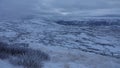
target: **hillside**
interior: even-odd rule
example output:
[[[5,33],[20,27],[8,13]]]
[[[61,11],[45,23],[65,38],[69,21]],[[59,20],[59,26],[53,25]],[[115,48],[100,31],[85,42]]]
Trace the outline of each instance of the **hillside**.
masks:
[[[13,20],[1,20],[0,23],[0,42],[2,42],[12,45],[10,46],[15,45],[15,47],[25,47],[36,50],[40,50],[49,55],[51,60],[42,62],[44,66],[42,67],[45,68],[118,68],[120,67],[119,63],[120,65],[120,20],[119,18],[115,19],[105,19],[107,18],[101,19],[89,19],[69,20],[53,20],[42,18],[37,17],[37,18],[32,17],[30,18],[24,18]]]

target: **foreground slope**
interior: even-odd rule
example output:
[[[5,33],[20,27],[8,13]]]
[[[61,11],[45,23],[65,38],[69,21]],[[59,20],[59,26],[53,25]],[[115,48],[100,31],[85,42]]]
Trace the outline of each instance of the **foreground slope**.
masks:
[[[118,68],[120,67],[119,63],[120,64],[120,42],[120,26],[116,25],[107,25],[89,26],[87,25],[83,26],[73,25],[69,25],[59,24],[58,22],[51,20],[47,19],[35,18],[30,19],[24,18],[23,19],[15,20],[10,20],[12,21],[6,20],[0,21],[0,40],[11,44],[16,43],[25,43],[29,44],[29,47],[35,49],[39,49],[49,54],[51,59],[50,61],[46,62],[45,63],[44,68]],[[74,23],[76,23],[76,21],[70,21],[69,24]],[[64,23],[66,23],[66,21],[61,22]],[[85,23],[86,24],[88,24],[89,21]],[[119,23],[118,19],[117,20]]]

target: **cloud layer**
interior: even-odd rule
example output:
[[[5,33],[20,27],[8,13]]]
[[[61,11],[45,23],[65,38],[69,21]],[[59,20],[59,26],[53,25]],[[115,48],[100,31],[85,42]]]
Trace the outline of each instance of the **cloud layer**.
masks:
[[[80,15],[84,16],[85,14],[85,16],[89,15],[87,16],[92,15],[97,15],[112,14],[120,14],[119,12],[120,10],[120,6],[119,8],[120,4],[120,0],[45,0],[42,2],[45,7],[53,9],[52,10],[52,11],[63,14],[63,15],[67,15],[71,14],[76,15]]]
[[[0,18],[3,17],[1,18],[5,17],[9,17],[10,18],[15,17],[19,17],[31,14],[35,12],[35,10],[36,6],[35,6],[38,2],[38,0],[0,0]]]
[[[113,14],[120,15],[120,0],[0,0],[0,16],[19,16],[17,17],[21,16],[37,13],[43,15],[60,15],[64,16],[68,15],[79,16],[96,16]]]

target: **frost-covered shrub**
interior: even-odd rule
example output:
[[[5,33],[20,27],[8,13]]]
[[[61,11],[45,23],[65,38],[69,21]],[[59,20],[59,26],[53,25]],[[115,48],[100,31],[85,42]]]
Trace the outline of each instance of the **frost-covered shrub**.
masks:
[[[9,45],[5,43],[0,42],[0,53],[9,54],[14,56],[19,55],[21,55],[25,53],[26,51],[27,50],[22,47],[14,47],[11,45]]]
[[[23,66],[27,68],[41,68],[42,66],[42,61],[46,61],[50,59],[49,58],[48,54],[45,53],[39,50],[34,50],[30,48],[24,47],[15,46],[13,45],[14,46],[10,45],[6,44],[7,43],[0,42],[0,59],[6,58],[9,59],[12,64],[17,65]]]
[[[1,53],[0,54],[0,59],[5,59],[9,58],[9,54]]]
[[[37,60],[32,56],[33,57],[29,56],[30,57],[26,56],[22,56],[19,58],[12,58],[10,59],[11,63],[15,65],[24,66],[26,68],[41,68],[43,65],[41,61],[37,62],[39,61]]]
[[[13,60],[15,59],[13,59],[12,63],[16,65],[22,65],[26,67],[27,68],[41,68],[42,66],[42,61],[44,61],[49,60],[49,56],[43,52],[39,51],[41,50],[36,50],[28,49],[25,54],[21,55],[19,55],[17,59]]]

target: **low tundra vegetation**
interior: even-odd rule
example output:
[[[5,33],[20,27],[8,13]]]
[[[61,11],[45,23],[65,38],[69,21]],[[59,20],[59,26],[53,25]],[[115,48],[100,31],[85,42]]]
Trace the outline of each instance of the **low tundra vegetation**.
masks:
[[[0,58],[1,60],[8,59],[10,62],[11,63],[15,65],[22,66],[25,68],[42,68],[43,64],[43,63],[41,62],[46,61],[50,60],[49,55],[45,53],[40,50],[35,50],[27,47],[13,46],[3,42],[0,42]]]

